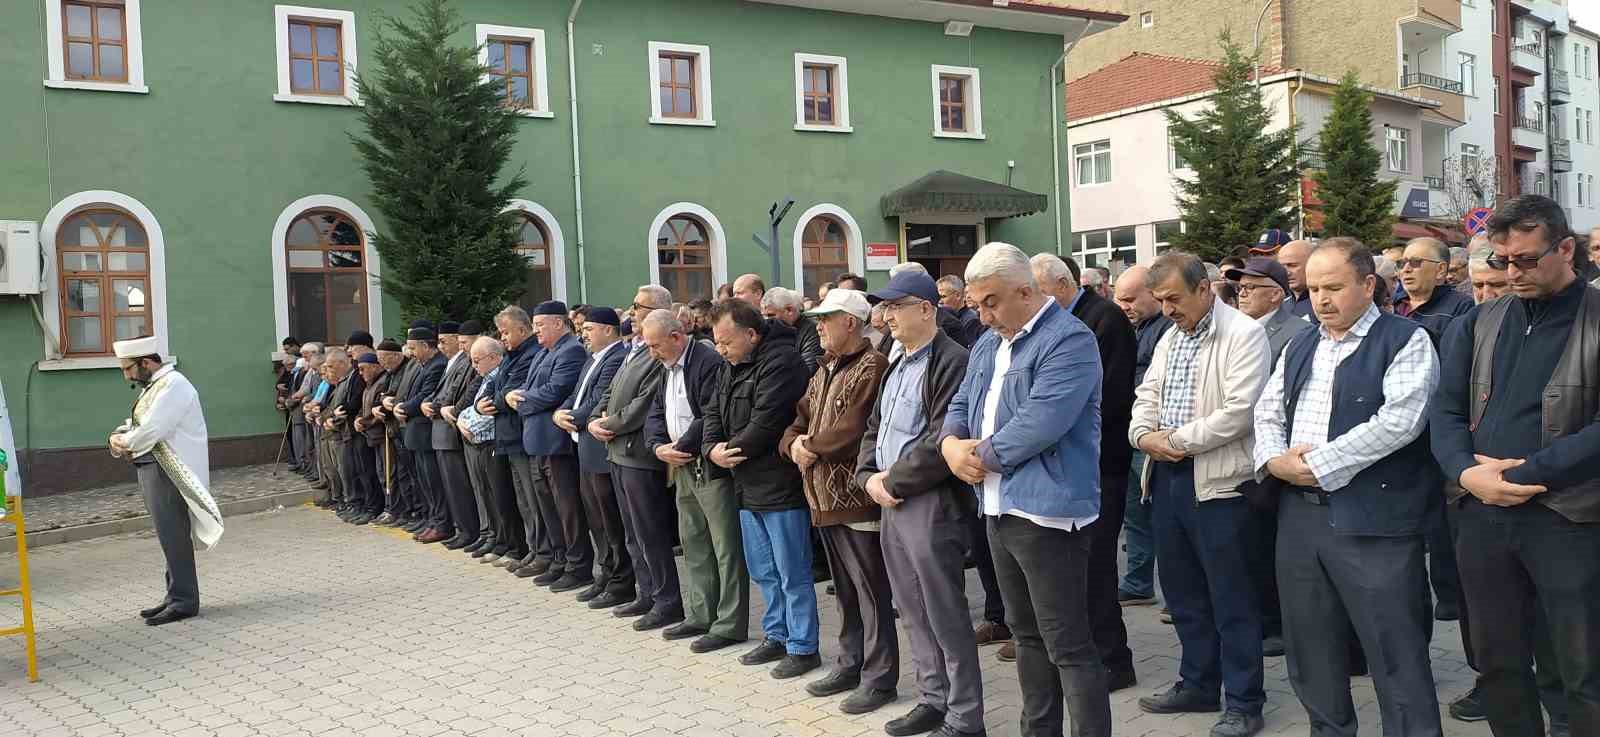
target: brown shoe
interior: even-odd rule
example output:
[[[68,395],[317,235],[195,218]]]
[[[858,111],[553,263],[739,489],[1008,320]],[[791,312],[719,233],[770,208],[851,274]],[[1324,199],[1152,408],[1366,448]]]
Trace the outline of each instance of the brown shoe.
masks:
[[[981,646],[1005,642],[1012,639],[1012,633],[1005,624],[986,621],[977,627],[974,633],[976,644]]]
[[[997,653],[997,659],[1003,662],[1015,662],[1017,658],[1015,641],[1006,641],[999,649]]]
[[[438,529],[428,529],[417,538],[417,542],[427,544],[440,542],[448,539],[448,536]]]

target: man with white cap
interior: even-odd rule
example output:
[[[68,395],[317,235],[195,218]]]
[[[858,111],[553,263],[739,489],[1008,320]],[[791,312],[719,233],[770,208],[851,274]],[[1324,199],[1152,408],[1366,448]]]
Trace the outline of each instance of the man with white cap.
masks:
[[[113,456],[130,458],[135,466],[142,493],[166,560],[167,595],[159,605],[140,612],[147,625],[158,626],[198,615],[199,598],[192,543],[209,549],[217,543],[223,531],[221,514],[209,491],[208,435],[199,397],[193,385],[171,365],[163,365],[156,337],[145,337],[113,343],[124,376],[141,390],[130,417],[109,436],[109,446]]]

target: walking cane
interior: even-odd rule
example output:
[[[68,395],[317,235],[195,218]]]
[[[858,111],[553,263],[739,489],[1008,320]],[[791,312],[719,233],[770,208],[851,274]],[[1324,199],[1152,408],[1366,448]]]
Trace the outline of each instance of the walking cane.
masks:
[[[286,447],[290,431],[287,414],[286,416],[286,424],[280,440],[280,446],[275,457],[273,467],[271,471],[271,477],[275,479],[278,475],[278,470],[283,458],[284,451]]]
[[[386,422],[385,427],[384,460],[385,467],[384,482],[384,488],[386,507],[390,506],[390,502],[392,498],[392,468],[391,445],[389,434],[390,430]]]

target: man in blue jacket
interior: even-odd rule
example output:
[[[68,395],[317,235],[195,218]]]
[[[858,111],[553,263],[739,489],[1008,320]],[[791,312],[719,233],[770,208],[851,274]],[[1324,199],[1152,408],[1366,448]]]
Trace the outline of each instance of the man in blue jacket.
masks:
[[[552,591],[563,592],[588,586],[592,581],[593,550],[589,540],[578,487],[578,468],[573,439],[553,423],[552,415],[575,391],[581,370],[588,357],[580,341],[572,333],[566,305],[559,301],[545,301],[536,307],[532,318],[536,337],[545,353],[534,363],[522,387],[508,395],[508,401],[524,419],[522,443],[531,464],[538,510],[551,551],[551,567],[533,576],[534,584],[550,586]]]
[[[522,520],[524,534],[521,539],[507,540],[511,550],[493,565],[514,573],[535,563],[539,533],[532,477],[522,441],[523,418],[505,401],[508,395],[523,385],[533,362],[543,351],[533,337],[532,323],[526,312],[520,306],[512,305],[502,310],[495,318],[495,325],[507,350],[499,371],[477,406],[478,412],[495,417],[494,438],[495,454],[504,456],[511,470],[517,511]],[[539,574],[549,568],[548,558],[540,561]]]
[[[1106,673],[1092,638],[1086,599],[1089,527],[1099,516],[1100,387],[1102,372],[1096,338],[1086,326],[1038,290],[1027,255],[1013,245],[997,242],[985,246],[973,256],[965,273],[969,291],[990,331],[974,345],[962,385],[952,400],[941,433],[941,451],[953,474],[976,488],[1008,618],[1017,646],[1017,668],[1023,695],[1021,734],[1032,737],[1063,734],[1063,696],[1076,737],[1109,736],[1112,729]]]

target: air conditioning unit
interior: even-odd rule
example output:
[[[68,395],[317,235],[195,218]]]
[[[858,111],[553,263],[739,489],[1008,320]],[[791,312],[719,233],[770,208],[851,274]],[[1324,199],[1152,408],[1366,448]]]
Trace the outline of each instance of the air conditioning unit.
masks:
[[[41,254],[39,238],[39,223],[30,221],[12,221],[0,220],[0,295],[36,295],[42,293],[41,266]]]

